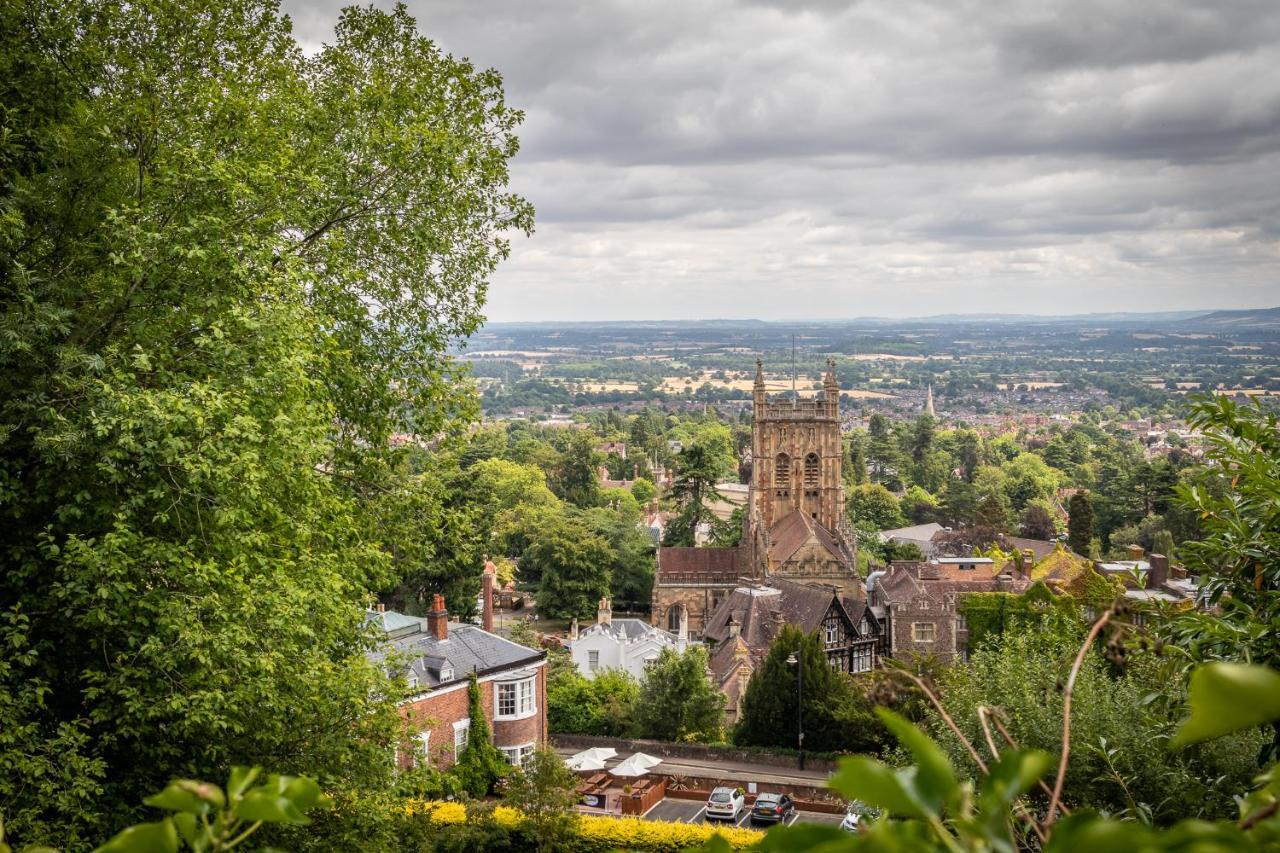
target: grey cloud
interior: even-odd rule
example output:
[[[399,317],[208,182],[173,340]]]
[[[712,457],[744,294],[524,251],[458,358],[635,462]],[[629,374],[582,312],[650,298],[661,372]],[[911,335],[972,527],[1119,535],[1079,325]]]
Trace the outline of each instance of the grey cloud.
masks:
[[[1060,310],[1058,293],[1069,292],[1086,308],[1190,307],[1280,302],[1280,7],[1269,0],[1218,3],[1027,2],[891,0],[708,0],[493,2],[410,2],[423,31],[446,50],[502,72],[509,101],[527,111],[512,184],[538,208],[538,230],[494,276],[490,308],[495,319],[696,316],[812,316],[821,303],[846,313],[913,313],[925,310]],[[298,39],[311,50],[328,37],[338,4],[289,1]]]

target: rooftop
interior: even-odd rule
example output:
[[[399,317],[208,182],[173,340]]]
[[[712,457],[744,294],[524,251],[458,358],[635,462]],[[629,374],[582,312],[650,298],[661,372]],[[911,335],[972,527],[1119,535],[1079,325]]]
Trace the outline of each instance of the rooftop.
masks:
[[[432,688],[465,680],[473,670],[482,674],[509,669],[516,671],[535,664],[545,658],[546,652],[529,648],[470,624],[448,622],[447,639],[441,640],[428,631],[427,620],[394,611],[370,612],[369,620],[380,623],[387,636],[387,641],[383,648],[371,654],[371,659],[379,662],[398,656],[407,666],[408,674],[417,680],[419,687]]]

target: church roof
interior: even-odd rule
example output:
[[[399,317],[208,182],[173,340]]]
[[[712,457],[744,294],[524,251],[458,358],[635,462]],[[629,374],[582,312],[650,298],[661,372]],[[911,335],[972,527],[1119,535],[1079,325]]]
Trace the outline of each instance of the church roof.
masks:
[[[770,560],[779,563],[784,563],[793,557],[800,548],[811,541],[815,541],[837,559],[842,559],[841,551],[834,537],[822,524],[798,511],[792,511],[772,526],[770,533],[771,545],[769,553]]]
[[[656,583],[673,582],[736,583],[741,572],[746,563],[740,548],[659,547],[657,554]]]

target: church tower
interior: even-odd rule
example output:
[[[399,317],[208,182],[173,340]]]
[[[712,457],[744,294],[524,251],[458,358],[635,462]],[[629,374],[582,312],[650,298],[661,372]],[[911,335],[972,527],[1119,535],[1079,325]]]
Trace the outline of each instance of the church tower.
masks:
[[[839,389],[832,361],[828,361],[822,396],[812,399],[769,400],[765,390],[762,363],[758,361],[753,396],[752,489],[760,522],[768,529],[795,510],[833,532],[839,526],[843,513],[843,486],[841,474],[843,451],[839,419]]]

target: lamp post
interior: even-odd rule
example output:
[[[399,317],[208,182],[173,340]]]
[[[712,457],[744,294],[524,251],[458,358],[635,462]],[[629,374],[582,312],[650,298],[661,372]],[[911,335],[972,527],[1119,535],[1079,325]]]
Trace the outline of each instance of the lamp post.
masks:
[[[794,653],[790,654],[787,660],[788,665],[798,665],[797,671],[798,689],[798,705],[797,709],[798,719],[798,733],[799,769],[803,770],[805,766],[805,756],[803,744],[804,733],[803,728],[803,654],[802,649],[799,657]]]

